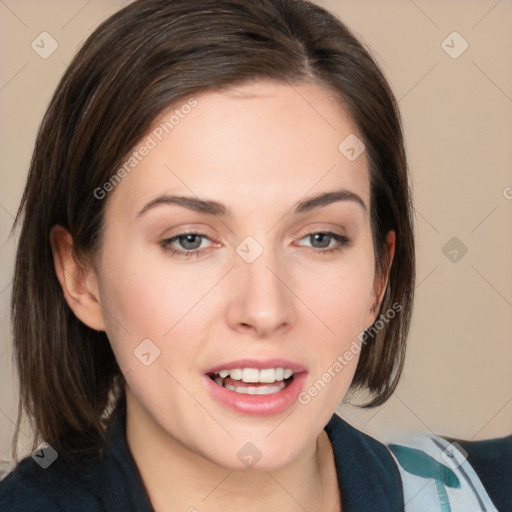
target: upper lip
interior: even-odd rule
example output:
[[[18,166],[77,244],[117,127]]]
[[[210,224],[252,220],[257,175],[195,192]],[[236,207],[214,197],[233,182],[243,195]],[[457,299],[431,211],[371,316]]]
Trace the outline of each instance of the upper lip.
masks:
[[[259,369],[278,368],[291,369],[296,373],[305,372],[306,368],[302,365],[285,359],[267,359],[263,360],[251,359],[241,359],[220,364],[208,369],[205,374],[217,373],[225,368],[227,370],[241,368],[254,368]]]

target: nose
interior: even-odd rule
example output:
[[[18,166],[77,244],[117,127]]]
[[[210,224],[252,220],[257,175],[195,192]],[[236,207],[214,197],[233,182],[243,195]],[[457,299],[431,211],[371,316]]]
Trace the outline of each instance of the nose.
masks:
[[[227,312],[227,322],[231,328],[245,334],[249,333],[258,338],[270,338],[275,332],[283,333],[292,326],[296,318],[293,287],[284,262],[279,262],[274,250],[265,249],[261,255],[254,261],[250,263],[239,258],[233,271],[231,277],[229,300]]]

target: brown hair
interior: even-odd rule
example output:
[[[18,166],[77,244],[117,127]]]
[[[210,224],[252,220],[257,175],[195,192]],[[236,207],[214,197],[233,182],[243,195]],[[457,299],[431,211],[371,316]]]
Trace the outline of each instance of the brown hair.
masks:
[[[410,323],[415,273],[413,229],[405,152],[398,109],[391,90],[373,58],[337,17],[306,0],[137,0],[105,21],[87,40],[61,79],[40,127],[21,204],[15,225],[22,223],[13,284],[12,309],[15,354],[20,382],[18,428],[25,412],[31,420],[37,437],[70,450],[104,441],[104,415],[108,406],[123,401],[123,378],[105,333],[90,329],[75,317],[65,300],[54,270],[49,234],[52,227],[60,224],[71,233],[78,256],[92,254],[101,242],[102,222],[106,201],[97,200],[93,192],[107,181],[162,111],[175,102],[203,91],[224,88],[249,80],[267,78],[287,83],[314,82],[335,90],[359,127],[370,163],[371,218],[377,270],[384,273],[389,267],[385,252],[387,232],[394,229],[397,237],[396,250],[381,311],[399,309],[393,320],[366,337],[351,389],[368,388],[372,399],[365,406],[381,405],[395,389],[403,366],[406,337]]]

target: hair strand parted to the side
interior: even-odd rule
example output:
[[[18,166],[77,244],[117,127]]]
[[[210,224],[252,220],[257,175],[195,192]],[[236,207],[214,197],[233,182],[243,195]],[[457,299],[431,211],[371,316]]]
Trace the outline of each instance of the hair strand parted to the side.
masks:
[[[25,413],[31,420],[35,431],[34,448],[40,440],[72,450],[101,445],[105,439],[103,416],[107,407],[123,399],[123,378],[105,333],[92,330],[77,319],[67,305],[55,273],[49,234],[54,225],[61,225],[71,233],[78,256],[88,257],[101,245],[103,213],[109,199],[99,200],[93,193],[111,178],[134,146],[145,135],[158,115],[171,105],[207,90],[217,90],[250,80],[269,79],[292,84],[311,82],[331,88],[350,112],[363,137],[370,165],[371,216],[377,273],[386,272],[386,233],[396,231],[396,250],[384,299],[378,313],[384,313],[398,303],[401,307],[392,320],[365,342],[351,388],[368,388],[372,397],[367,406],[382,404],[395,389],[402,369],[411,313],[415,273],[412,212],[400,118],[394,97],[373,58],[336,17],[310,2],[298,0],[194,0],[138,0],[109,18],[89,37],[63,76],[40,127],[16,224],[21,224],[13,287],[12,311],[15,354],[20,382],[19,426]]]

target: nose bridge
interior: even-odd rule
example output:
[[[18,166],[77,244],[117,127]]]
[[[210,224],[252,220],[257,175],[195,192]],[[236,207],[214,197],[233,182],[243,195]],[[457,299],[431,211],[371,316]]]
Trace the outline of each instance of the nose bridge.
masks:
[[[248,236],[237,248],[237,257],[236,268],[233,276],[235,293],[233,294],[229,318],[233,328],[250,327],[257,331],[262,336],[269,335],[274,330],[286,325],[290,325],[294,320],[294,312],[293,295],[288,288],[286,267],[277,250],[269,243],[263,244]]]

